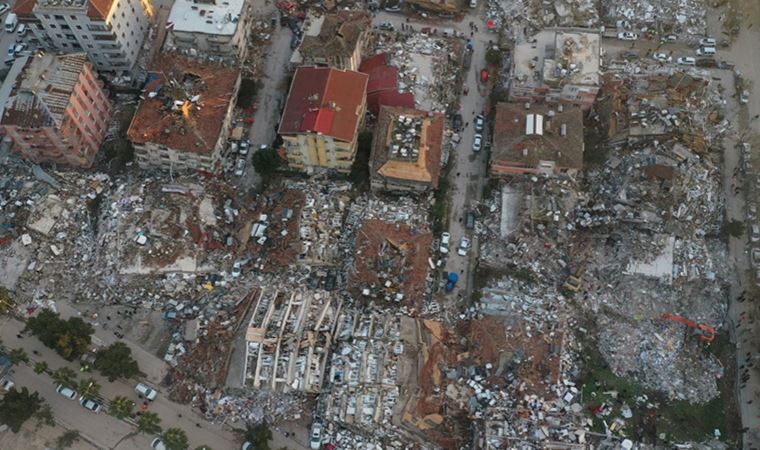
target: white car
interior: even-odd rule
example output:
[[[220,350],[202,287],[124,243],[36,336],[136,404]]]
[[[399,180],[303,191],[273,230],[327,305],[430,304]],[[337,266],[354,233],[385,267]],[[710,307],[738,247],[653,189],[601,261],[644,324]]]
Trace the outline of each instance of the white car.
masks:
[[[150,401],[153,401],[156,397],[158,392],[150,387],[143,383],[138,383],[134,389],[137,393],[140,398],[145,398]]]
[[[77,395],[76,391],[72,389],[59,384],[56,389],[56,392],[65,397],[74,400]]]
[[[242,177],[245,171],[246,160],[243,158],[238,158],[236,162],[235,171],[235,175],[240,177],[241,175]]]
[[[463,237],[460,239],[459,246],[457,252],[460,256],[466,256],[467,252],[470,247],[470,241],[467,237]]]
[[[760,241],[760,226],[756,224],[752,224],[750,228],[750,238],[751,242],[756,242]]]
[[[715,47],[717,43],[715,39],[707,37],[708,38],[701,38],[699,42],[700,46],[709,47]]]
[[[234,262],[231,270],[231,274],[233,278],[236,278],[240,276],[242,272],[242,263],[239,261],[235,261],[237,262]]]
[[[443,232],[441,236],[441,243],[439,249],[440,253],[446,254],[449,252],[449,248],[451,236],[449,232]]]
[[[310,442],[309,442],[311,450],[318,450],[321,448],[322,440],[322,426],[320,422],[315,422],[312,427],[310,437]]]
[[[475,125],[475,129],[478,133],[484,129],[484,117],[481,115],[477,115],[475,118],[474,125]]]
[[[672,61],[672,57],[666,53],[660,52],[659,53],[655,53],[653,56],[653,60],[654,59],[661,62],[670,62]]]
[[[694,66],[696,63],[696,59],[692,57],[679,57],[676,61],[677,64],[680,65]]]
[[[756,267],[760,266],[760,249],[758,248],[753,248],[751,252],[751,260],[752,266]]]
[[[634,41],[638,39],[638,35],[635,33],[629,32],[625,31],[627,32],[621,32],[617,34],[617,38],[620,40],[629,41]]]
[[[89,410],[93,412],[98,413],[101,409],[101,405],[97,402],[91,399],[83,399],[80,401],[80,405]]]
[[[740,103],[744,104],[748,103],[750,95],[749,91],[747,90],[743,90],[740,95]]]
[[[161,438],[155,438],[151,443],[151,449],[156,450],[166,450],[166,447]]]
[[[482,146],[482,135],[478,134],[477,133],[474,137],[472,148],[474,152],[478,152],[481,150]]]
[[[4,3],[0,4],[0,14],[2,14],[6,12],[9,8],[8,4]]]

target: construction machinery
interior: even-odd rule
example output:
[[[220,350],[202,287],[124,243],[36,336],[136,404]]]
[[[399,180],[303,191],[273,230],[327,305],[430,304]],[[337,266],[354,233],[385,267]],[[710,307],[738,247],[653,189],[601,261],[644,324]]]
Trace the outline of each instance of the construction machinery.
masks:
[[[695,335],[703,342],[711,342],[714,340],[716,332],[714,328],[706,324],[695,322],[678,315],[663,313],[661,316],[661,320],[666,320],[678,322],[693,330]]]

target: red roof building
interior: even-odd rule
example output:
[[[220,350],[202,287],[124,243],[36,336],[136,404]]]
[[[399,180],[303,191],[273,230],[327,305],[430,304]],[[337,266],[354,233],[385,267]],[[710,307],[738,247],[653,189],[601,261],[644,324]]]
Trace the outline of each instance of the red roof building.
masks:
[[[283,138],[289,164],[296,169],[310,171],[317,167],[349,171],[355,155],[357,136],[366,111],[366,98],[368,75],[358,72],[319,67],[301,67],[296,70],[279,128],[279,133]]]

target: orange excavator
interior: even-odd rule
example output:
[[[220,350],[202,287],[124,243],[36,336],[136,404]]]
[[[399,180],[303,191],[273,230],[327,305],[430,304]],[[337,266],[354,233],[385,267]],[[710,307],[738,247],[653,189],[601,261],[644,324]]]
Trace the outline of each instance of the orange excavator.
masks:
[[[680,323],[694,330],[694,334],[703,342],[711,342],[714,340],[716,332],[714,328],[706,324],[700,323],[699,324],[695,322],[678,315],[664,313],[660,316],[662,320],[668,320]]]

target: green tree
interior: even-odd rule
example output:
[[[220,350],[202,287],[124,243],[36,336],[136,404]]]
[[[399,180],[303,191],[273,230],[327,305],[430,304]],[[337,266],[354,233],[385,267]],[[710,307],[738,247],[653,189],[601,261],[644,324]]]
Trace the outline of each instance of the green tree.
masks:
[[[162,438],[167,449],[168,450],[186,450],[189,444],[188,439],[186,433],[182,429],[176,428],[169,428],[163,433]]]
[[[248,108],[253,102],[262,84],[257,80],[245,78],[241,80],[241,84],[238,93],[237,102],[237,106],[241,108]]]
[[[88,378],[86,379],[80,380],[78,388],[79,393],[81,397],[86,398],[93,398],[99,395],[101,387],[94,378]]]
[[[109,413],[115,417],[121,419],[130,416],[135,405],[135,402],[123,396],[116,396],[111,402],[108,409]]]
[[[490,65],[498,67],[501,65],[502,55],[500,51],[496,48],[492,47],[487,50],[485,58],[486,58],[486,62]]]
[[[145,412],[138,417],[137,423],[138,427],[138,431],[149,435],[161,433],[161,425],[160,427],[161,419],[157,414],[153,412]]]
[[[132,357],[131,350],[127,345],[122,342],[117,342],[102,350],[98,351],[94,365],[97,370],[111,382],[115,381],[118,377],[130,378],[138,374],[139,371],[137,363]]]
[[[735,219],[733,219],[724,222],[721,226],[720,233],[721,237],[725,239],[729,237],[739,238],[743,235],[745,228],[744,223]]]
[[[42,402],[37,392],[30,394],[25,386],[19,391],[12,387],[0,401],[0,423],[6,424],[15,434],[19,431],[23,423],[31,417],[40,409]]]
[[[12,364],[17,365],[21,362],[28,363],[29,359],[27,354],[24,349],[20,348],[15,348],[9,352],[8,356]]]
[[[272,433],[266,422],[263,422],[255,425],[247,424],[245,434],[244,434],[246,441],[251,442],[252,446],[252,450],[270,450],[269,442],[272,438]]]
[[[61,367],[53,372],[51,376],[56,383],[62,385],[66,387],[73,388],[77,385],[77,374],[71,369],[67,367]]]
[[[267,178],[271,177],[283,162],[275,148],[267,148],[265,149],[260,149],[255,151],[252,156],[252,163],[257,173],[259,173],[263,178]]]
[[[79,432],[75,430],[68,430],[59,437],[56,442],[56,448],[60,450],[71,447],[80,437]]]
[[[55,426],[54,416],[51,407],[47,403],[43,403],[40,408],[34,415],[34,416],[37,421],[37,428],[39,429],[43,424],[49,426]]]
[[[77,317],[73,317],[66,320],[61,319],[58,314],[45,308],[37,316],[27,320],[25,331],[29,331],[37,337],[46,346],[53,349],[67,360],[73,360],[86,352],[91,342],[91,336],[94,332],[93,327]]]
[[[34,372],[38,374],[46,373],[45,372],[49,369],[48,365],[45,361],[41,361],[34,364]]]
[[[0,286],[0,315],[6,314],[13,310],[15,306],[15,302],[12,298],[9,291],[3,286]]]

